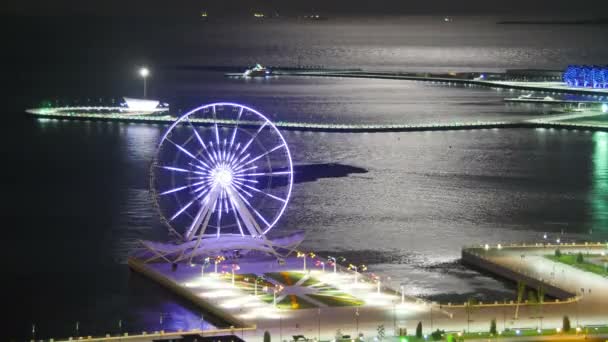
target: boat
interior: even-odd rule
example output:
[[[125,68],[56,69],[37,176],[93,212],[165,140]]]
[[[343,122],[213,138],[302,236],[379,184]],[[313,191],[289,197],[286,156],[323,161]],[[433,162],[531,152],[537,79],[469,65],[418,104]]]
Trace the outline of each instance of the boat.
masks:
[[[271,70],[259,64],[257,64],[252,68],[248,69],[241,75],[244,77],[264,77],[271,76],[272,73]]]
[[[551,101],[555,101],[555,99],[554,98],[550,96],[540,97],[536,96],[532,96],[532,94],[524,94],[526,95],[521,95],[517,98],[523,100],[529,100],[546,101],[550,102]]]

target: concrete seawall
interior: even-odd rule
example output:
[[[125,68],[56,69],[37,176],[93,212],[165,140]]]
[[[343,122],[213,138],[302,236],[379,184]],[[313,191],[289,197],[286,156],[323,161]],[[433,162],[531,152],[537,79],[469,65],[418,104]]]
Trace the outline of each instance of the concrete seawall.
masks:
[[[132,271],[139,273],[151,279],[157,283],[196,305],[220,319],[226,322],[230,326],[240,329],[242,327],[247,327],[247,324],[243,321],[216,306],[191,292],[184,287],[178,284],[149,267],[139,259],[132,257],[128,259],[128,264]]]
[[[480,122],[458,123],[402,124],[371,125],[359,124],[328,124],[293,122],[276,122],[275,124],[278,128],[288,131],[343,133],[362,133],[407,132],[448,131],[511,128],[518,128],[535,129],[533,128],[582,130],[595,131],[608,131],[608,125],[598,125],[561,122],[541,121],[540,119],[535,121],[503,122]],[[76,115],[64,114],[37,114],[29,109],[26,113],[34,117],[61,120],[90,121],[159,124],[168,125],[174,122],[175,118],[166,117],[117,115],[109,116],[90,114],[80,114]],[[193,122],[193,126],[208,125],[212,122]],[[246,128],[249,124],[240,124]]]
[[[526,284],[526,286],[533,288],[538,288],[542,286],[546,294],[552,297],[564,300],[574,297],[576,295],[539,279],[537,279],[503,266],[478,254],[472,249],[463,249],[461,255],[461,260],[464,265],[487,272],[499,277],[516,282],[522,282]]]
[[[565,93],[569,94],[599,96],[608,96],[608,92],[600,90],[590,89],[586,89],[549,87],[545,87],[537,85],[530,85],[506,83],[478,80],[438,77],[430,77],[416,76],[394,73],[380,73],[358,72],[342,72],[338,73],[332,72],[296,72],[292,73],[286,73],[286,75],[295,76],[326,77],[356,78],[367,79],[407,80],[412,81],[438,82],[480,86],[494,88],[510,89],[519,90],[558,93]]]

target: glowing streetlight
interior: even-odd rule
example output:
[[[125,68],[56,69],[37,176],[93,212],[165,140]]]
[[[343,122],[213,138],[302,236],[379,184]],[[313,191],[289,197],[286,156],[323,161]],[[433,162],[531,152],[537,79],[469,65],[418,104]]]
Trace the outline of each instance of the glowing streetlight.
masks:
[[[218,274],[218,264],[225,260],[225,257],[223,256],[217,256],[214,261],[214,273]]]
[[[348,269],[350,269],[354,270],[355,274],[354,279],[354,283],[357,284],[358,282],[358,274],[359,270],[364,271],[368,270],[367,269],[366,265],[360,265],[358,266],[351,264],[348,267]]]
[[[232,278],[231,279],[232,285],[234,288],[235,284],[235,270],[239,270],[240,268],[241,267],[237,264],[232,264],[231,271],[232,274],[231,275]]]
[[[254,281],[254,295],[256,298],[258,294],[257,289],[257,285],[259,281],[263,281],[265,280],[264,276],[257,276],[257,277]]]
[[[337,271],[337,265],[336,258],[331,256],[328,256],[328,261],[330,261],[333,266],[333,269],[334,275]]]
[[[204,271],[206,267],[210,264],[210,258],[208,257],[204,259],[204,263],[201,266],[201,278],[205,277],[204,276]]]
[[[325,262],[321,261],[322,260],[317,260],[316,265],[317,266],[321,266],[322,268],[322,272],[325,272]]]
[[[278,285],[276,285],[273,289],[273,304],[276,309],[277,304],[276,299],[276,294],[281,291],[282,291],[283,287],[284,286]]]
[[[307,269],[306,265],[306,261],[308,254],[303,252],[297,252],[297,257],[299,258],[303,258],[303,270],[305,273]],[[311,252],[309,255],[312,259],[313,258],[316,256],[315,254]]]
[[[148,68],[147,67],[143,67],[139,69],[139,75],[142,77],[143,81],[143,97],[146,98],[147,88],[146,80],[150,73]]]

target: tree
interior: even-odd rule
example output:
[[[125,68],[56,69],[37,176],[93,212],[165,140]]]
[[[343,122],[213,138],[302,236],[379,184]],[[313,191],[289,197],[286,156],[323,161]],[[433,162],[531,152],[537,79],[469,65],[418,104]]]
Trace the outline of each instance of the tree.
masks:
[[[579,252],[577,255],[576,262],[579,263],[583,263],[584,261],[584,257],[582,253],[583,252]]]
[[[556,249],[555,252],[555,257],[559,258],[563,255],[562,254],[560,249]]]
[[[422,332],[422,322],[419,322],[416,328],[416,336],[417,338],[421,338],[423,337]]]
[[[269,332],[267,331],[264,332],[263,341],[266,342],[271,342],[271,336]]]
[[[515,319],[518,319],[519,309],[520,304],[522,301],[524,293],[526,288],[526,284],[522,281],[518,281],[517,288],[518,288],[517,295],[517,302],[515,314]]]
[[[568,316],[564,316],[563,319],[563,323],[562,330],[565,332],[569,332],[571,327],[570,326],[570,321]]]
[[[489,331],[491,335],[497,335],[496,319],[492,319],[491,321],[490,330],[491,331]]]
[[[377,328],[377,335],[379,340],[383,340],[385,336],[385,330],[384,325],[379,325]]]

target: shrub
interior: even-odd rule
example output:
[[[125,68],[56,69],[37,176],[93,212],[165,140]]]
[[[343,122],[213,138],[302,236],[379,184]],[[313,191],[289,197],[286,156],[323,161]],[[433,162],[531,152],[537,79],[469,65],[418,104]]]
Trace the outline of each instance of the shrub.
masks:
[[[263,341],[266,342],[271,342],[271,336],[269,332],[267,331],[264,332]]]
[[[583,263],[584,261],[584,257],[582,253],[583,252],[579,252],[577,255],[576,260],[577,263]]]
[[[562,330],[565,332],[569,332],[571,328],[570,323],[569,317],[568,316],[564,316],[563,319],[563,323]]]
[[[490,330],[490,334],[495,335],[497,334],[496,319],[492,319],[491,321]]]
[[[560,249],[556,249],[555,252],[555,257],[559,258],[563,255],[562,254]]]
[[[422,330],[422,322],[419,322],[416,328],[416,336],[417,338],[421,338],[423,337]]]
[[[442,337],[445,332],[446,331],[442,330],[437,329],[436,331],[431,333],[431,336],[434,341],[438,341],[442,339]]]

